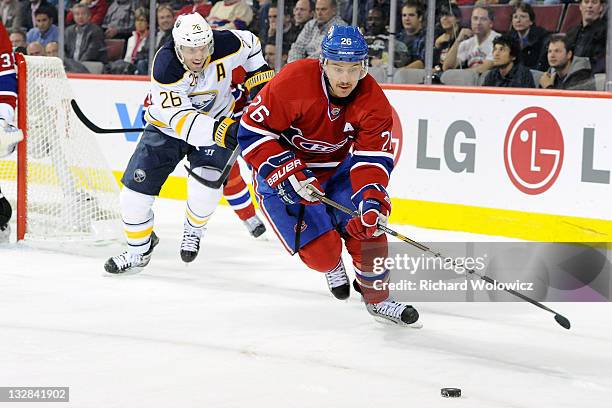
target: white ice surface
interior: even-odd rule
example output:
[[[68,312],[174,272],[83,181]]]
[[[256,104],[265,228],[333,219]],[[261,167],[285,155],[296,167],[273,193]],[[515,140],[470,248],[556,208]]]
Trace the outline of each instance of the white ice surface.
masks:
[[[178,249],[182,228],[183,204],[163,199],[156,204],[156,229],[161,241],[148,268],[139,275],[127,277],[102,277],[104,259],[123,250],[118,243],[106,246],[85,246],[75,243],[48,251],[33,244],[0,246],[0,386],[70,386],[70,403],[52,406],[145,408],[166,407],[402,407],[573,407],[608,407],[612,385],[612,333],[609,304],[558,303],[553,306],[573,321],[570,332],[557,325],[550,314],[524,303],[426,303],[416,305],[425,327],[420,330],[398,328],[374,322],[354,293],[347,303],[331,298],[322,276],[305,268],[297,258],[289,257],[273,235],[254,241],[228,207],[221,207],[214,216],[198,259],[187,267],[179,260]],[[466,235],[398,226],[401,231],[423,241],[460,239]],[[453,400],[440,398],[441,387],[460,387],[464,397]],[[41,407],[37,404],[20,403],[16,407]]]

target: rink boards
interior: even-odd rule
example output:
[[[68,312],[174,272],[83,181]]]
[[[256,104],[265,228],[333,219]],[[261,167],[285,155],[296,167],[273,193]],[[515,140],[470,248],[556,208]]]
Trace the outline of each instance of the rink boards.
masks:
[[[396,151],[396,166],[389,189],[394,201],[392,221],[430,228],[464,231],[532,240],[602,242],[612,242],[612,179],[612,124],[609,116],[612,111],[612,95],[584,92],[509,91],[487,88],[434,87],[399,85],[384,85],[385,91],[396,113],[393,134]],[[78,103],[94,123],[103,128],[141,127],[142,102],[148,90],[147,78],[74,75],[70,80]],[[139,134],[98,135],[99,144],[115,174],[120,176],[133,150]],[[185,199],[185,172],[179,165],[162,192],[163,197]]]

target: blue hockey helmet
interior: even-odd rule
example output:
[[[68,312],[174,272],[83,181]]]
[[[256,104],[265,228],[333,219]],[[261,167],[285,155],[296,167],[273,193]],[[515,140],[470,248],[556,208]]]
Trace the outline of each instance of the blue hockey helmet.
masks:
[[[345,26],[333,25],[323,39],[321,45],[321,53],[320,60],[323,67],[327,61],[354,62],[360,62],[362,65],[362,74],[360,78],[364,78],[367,73],[368,63],[368,46],[359,28],[352,26]]]
[[[361,62],[368,58],[368,46],[362,34],[358,28],[353,26],[345,26],[333,25],[323,39],[321,45],[321,58],[334,61],[353,62]]]

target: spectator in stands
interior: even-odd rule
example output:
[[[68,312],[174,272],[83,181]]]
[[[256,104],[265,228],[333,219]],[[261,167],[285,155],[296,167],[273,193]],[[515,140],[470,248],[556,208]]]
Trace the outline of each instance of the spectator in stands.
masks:
[[[7,30],[11,31],[21,29],[22,25],[22,9],[20,5],[18,0],[1,0],[0,5],[0,16],[3,23]]]
[[[268,18],[268,11],[271,5],[271,0],[258,0],[258,3],[253,2],[255,10],[255,4],[259,5],[258,6],[254,16],[253,26],[257,28],[257,33],[260,39],[261,44],[265,44],[267,40],[267,34],[269,25]]]
[[[213,6],[207,19],[213,29],[246,29],[253,19],[253,12],[251,7],[243,0],[222,0],[224,1],[219,1]]]
[[[131,64],[136,68],[136,72],[142,74],[146,74],[148,70],[148,46],[149,24],[149,14],[147,9],[143,8],[139,8],[134,11],[135,23],[135,30],[127,42],[126,53],[124,57],[124,61]]]
[[[264,57],[269,66],[274,68],[275,66],[276,51],[275,38],[268,38],[264,48]],[[283,51],[281,59],[281,62],[283,66],[287,63],[289,46],[283,45]]]
[[[212,7],[211,2],[206,0],[193,0],[193,4],[189,4],[183,7],[177,12],[176,16],[187,14],[191,14],[196,12],[206,18],[210,14]]]
[[[567,36],[563,34],[553,34],[550,39],[547,55],[550,69],[542,75],[539,81],[540,87],[550,89],[583,90],[595,90],[595,82],[588,58],[578,58],[574,57],[572,46]]]
[[[291,45],[297,38],[297,34],[292,30],[293,26],[291,19],[291,8],[288,3],[284,8],[283,36],[283,47],[288,49]],[[267,38],[275,37],[276,33],[276,28],[278,12],[277,2],[273,1],[270,8],[268,10],[268,19],[269,23],[268,34]]]
[[[112,38],[119,39],[128,39],[131,35],[134,28],[134,12],[132,0],[114,0],[114,2],[110,4],[105,17],[101,26],[104,31],[104,36],[108,39]]]
[[[47,0],[23,0],[22,3],[22,8],[21,12],[22,18],[22,27],[28,30],[34,27],[35,16],[34,14],[37,9],[41,6],[46,6],[50,7],[53,11],[53,21],[57,21],[57,10],[54,6],[50,5]]]
[[[45,47],[45,54],[46,56],[55,57],[59,57],[59,43],[57,42],[49,42]]]
[[[548,40],[549,34],[546,30],[541,27],[535,25],[535,13],[532,7],[526,3],[520,2],[515,5],[512,16],[512,27],[510,34],[519,42],[521,49],[521,62],[530,69],[545,71],[548,67],[546,56],[546,44]]]
[[[158,30],[156,38],[156,50],[159,50],[172,36],[172,30],[175,19],[174,10],[170,5],[166,4],[160,4],[157,9],[157,22]]]
[[[14,51],[17,51],[18,48],[23,50],[27,46],[26,35],[23,31],[19,30],[12,30],[10,33],[9,38],[12,44]]]
[[[44,46],[40,43],[35,41],[36,42],[32,42],[27,45],[27,55],[32,56],[45,56]]]
[[[65,35],[65,56],[76,61],[95,61],[106,62],[106,52],[104,40],[104,34],[101,28],[90,22],[91,18],[89,7],[84,4],[75,4],[72,9],[75,24],[66,28]]]
[[[530,69],[523,65],[520,61],[520,46],[518,41],[512,36],[508,34],[496,37],[493,41],[493,67],[486,75],[483,86],[502,87],[525,88],[535,88],[535,84]]]
[[[43,47],[50,42],[57,42],[59,35],[59,29],[53,22],[52,18],[53,14],[52,9],[48,6],[40,6],[35,12],[35,27],[28,31],[26,38],[28,43],[39,42]]]
[[[353,0],[338,0],[338,15],[345,21],[352,26],[353,14]],[[364,1],[358,2],[357,21],[356,25],[363,28],[366,24],[367,18],[367,14],[374,4],[368,6],[368,2]]]
[[[315,8],[315,18],[307,22],[289,51],[288,62],[292,62],[304,58],[319,58],[321,41],[332,25],[347,25],[341,18],[337,16],[337,5],[336,0],[317,0]]]
[[[390,0],[367,0],[366,5],[366,10],[369,10],[374,7],[378,7],[382,9],[386,18],[386,23],[390,28],[390,21],[389,17],[390,13]],[[400,9],[396,16],[396,29],[397,31],[401,30],[402,24],[402,14]],[[428,1],[424,0],[421,2],[425,5]],[[402,5],[402,2],[398,2],[399,5]],[[350,19],[346,21],[351,21]]]
[[[425,51],[425,43],[426,31],[424,28],[423,19],[425,8],[420,0],[406,0],[402,5],[401,11],[403,30],[396,38],[407,46],[409,58],[407,68],[416,68],[420,69],[424,67]]]
[[[293,11],[293,15],[294,25],[301,30],[307,22],[311,20],[314,16],[315,4],[313,0],[298,0],[295,4]]]
[[[89,73],[89,70],[81,63],[73,60],[69,58],[64,58],[63,62],[64,68],[66,72],[77,73]],[[45,55],[48,57],[59,57],[59,44],[56,42],[51,42],[46,45],[45,50]]]
[[[370,66],[379,66],[388,64],[388,52],[389,34],[386,29],[386,16],[381,8],[375,6],[369,10],[366,25],[366,32],[364,37],[368,45],[369,63]],[[395,41],[395,49],[394,66],[397,68],[406,66],[410,59],[407,46],[402,41]]]
[[[606,41],[607,27],[607,22],[603,17],[605,0],[582,0],[579,7],[582,15],[582,20],[579,25],[568,30],[567,35],[568,41],[572,46],[575,56],[582,57],[589,57],[593,74],[605,72]]]
[[[457,5],[453,4],[442,4],[439,10],[439,26],[442,32],[435,40],[434,47],[434,71],[440,73],[447,54],[455,41],[460,30],[461,11]]]
[[[106,14],[109,7],[106,0],[83,0],[77,1],[88,6],[90,10],[91,16],[91,23],[95,24],[99,26],[102,24]],[[66,22],[66,25],[70,25],[74,22],[72,11],[68,11],[65,22]]]
[[[500,34],[492,30],[494,15],[492,9],[478,6],[473,9],[471,19],[471,29],[463,28],[459,33],[455,42],[449,51],[444,62],[443,67],[445,71],[451,69],[462,67],[470,69],[478,73],[482,73],[490,69],[493,65],[493,40]]]
[[[288,36],[294,39],[290,42],[292,43],[296,40],[303,28],[305,24],[313,18],[315,5],[313,0],[298,0],[295,4],[293,11],[293,24]]]

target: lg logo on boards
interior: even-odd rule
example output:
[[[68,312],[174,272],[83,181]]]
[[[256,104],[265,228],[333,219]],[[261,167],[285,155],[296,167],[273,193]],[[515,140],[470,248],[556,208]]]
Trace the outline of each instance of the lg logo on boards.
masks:
[[[565,149],[563,132],[554,116],[542,107],[529,107],[519,112],[507,127],[503,148],[503,157],[506,171],[510,181],[517,189],[526,194],[535,195],[543,193],[553,186],[562,169]],[[444,160],[448,168],[455,173],[474,173],[476,161],[476,130],[467,120],[457,120],[448,127],[444,139]],[[582,137],[582,148],[580,181],[589,183],[610,184],[610,170],[594,169],[595,145],[595,128],[584,127]],[[428,120],[419,120],[417,147],[417,168],[424,169],[439,170],[441,159],[427,154]],[[458,140],[458,134],[463,134],[463,141]]]

